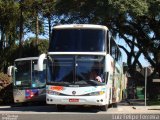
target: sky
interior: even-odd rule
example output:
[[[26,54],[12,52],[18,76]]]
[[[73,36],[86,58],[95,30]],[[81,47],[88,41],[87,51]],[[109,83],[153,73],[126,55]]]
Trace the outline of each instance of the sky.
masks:
[[[141,54],[141,57],[140,55],[139,60],[142,65],[142,67],[146,67],[150,66],[149,62],[146,60],[143,54]],[[129,48],[127,44],[125,43],[123,39],[117,38],[116,39],[117,44],[119,44],[125,47],[125,49],[126,47],[128,51],[129,49]],[[127,56],[125,52],[123,52],[125,51],[121,49],[123,62],[127,63],[125,62],[127,62]],[[138,49],[135,49],[136,52]]]
[[[149,62],[145,59],[144,55],[141,55],[139,58],[139,60],[142,65],[142,67],[146,67],[150,66]],[[124,62],[126,63],[127,61],[127,57],[126,53],[122,50],[121,49],[122,55],[123,59],[122,57],[123,61]]]

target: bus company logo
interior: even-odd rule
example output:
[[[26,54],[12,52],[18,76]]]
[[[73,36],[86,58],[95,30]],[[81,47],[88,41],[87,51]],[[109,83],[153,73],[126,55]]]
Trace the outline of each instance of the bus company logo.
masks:
[[[63,86],[52,86],[51,85],[50,90],[58,91],[60,91],[64,90]]]
[[[72,94],[75,95],[76,93],[76,91],[72,91]]]

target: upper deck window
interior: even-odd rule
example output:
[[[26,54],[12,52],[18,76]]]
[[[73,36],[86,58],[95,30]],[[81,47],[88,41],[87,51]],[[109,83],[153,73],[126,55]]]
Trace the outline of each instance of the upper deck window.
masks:
[[[49,52],[83,52],[100,52],[105,50],[105,31],[100,29],[54,29],[52,33],[52,37],[50,41],[49,48]]]

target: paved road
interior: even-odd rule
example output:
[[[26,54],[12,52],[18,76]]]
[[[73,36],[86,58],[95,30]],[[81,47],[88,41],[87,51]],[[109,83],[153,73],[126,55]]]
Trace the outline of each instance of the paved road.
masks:
[[[31,105],[27,106],[0,106],[0,114],[5,113],[10,113],[27,114],[40,114],[38,113],[47,114],[73,114],[77,113],[86,114],[118,114],[131,114],[136,113],[134,114],[143,113],[159,113],[160,115],[160,105],[156,110],[155,107],[151,108],[152,107],[136,106],[130,105],[132,106],[124,105],[118,105],[118,107],[116,108],[108,108],[108,110],[106,112],[102,111],[97,107],[90,107],[74,106],[70,106],[65,109],[66,110],[62,112],[58,112],[56,108],[56,106],[52,105]]]
[[[67,107],[65,111],[61,112],[59,112],[57,111],[55,106],[52,106],[44,105],[42,106],[0,106],[0,120],[33,120],[31,119],[38,120],[81,120],[113,120],[126,119],[124,118],[128,119],[128,117],[124,117],[129,114],[129,118],[132,120],[133,120],[132,117],[136,117],[135,114],[138,114],[137,118],[139,118],[140,120],[141,116],[140,115],[150,114],[153,115],[157,114],[159,115],[155,118],[159,117],[159,119],[158,120],[160,119],[160,109],[148,110],[148,108],[136,106],[131,106],[119,105],[118,108],[109,108],[107,112],[101,111],[98,108],[94,107],[84,107],[76,106],[78,107],[73,106]],[[145,120],[144,118],[146,117],[144,117],[143,120]],[[147,120],[148,120],[148,118],[146,119]]]
[[[26,115],[26,114],[21,115],[23,114],[17,114],[13,116],[12,114],[12,116],[2,115],[2,120],[14,120],[12,119],[17,120],[112,120],[112,116],[111,115],[107,116],[109,115],[106,116],[105,114],[101,115],[91,114],[93,115],[89,114],[38,114],[40,115],[31,114],[27,115],[29,114]],[[9,118],[11,119],[8,119]]]

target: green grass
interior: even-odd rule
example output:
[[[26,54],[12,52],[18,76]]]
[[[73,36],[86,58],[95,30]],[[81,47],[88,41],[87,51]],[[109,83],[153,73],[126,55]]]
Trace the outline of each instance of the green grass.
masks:
[[[152,101],[147,101],[147,105],[160,105],[160,99],[159,101],[157,100],[150,100]]]

